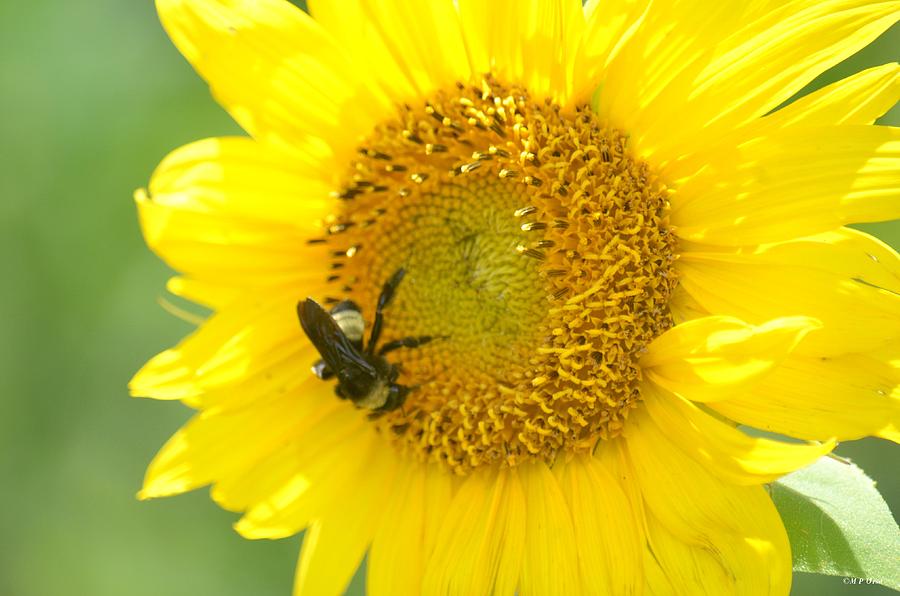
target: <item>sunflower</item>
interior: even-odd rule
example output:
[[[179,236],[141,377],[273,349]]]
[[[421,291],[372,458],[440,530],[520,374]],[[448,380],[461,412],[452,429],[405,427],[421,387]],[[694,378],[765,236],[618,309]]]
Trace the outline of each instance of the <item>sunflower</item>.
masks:
[[[529,0],[309,1],[311,16],[283,0],[157,0],[159,15],[172,40],[250,137],[211,138],[182,147],[165,158],[136,199],[146,243],[178,272],[167,289],[214,312],[189,338],[151,359],[131,381],[133,395],[181,401],[198,411],[150,464],[141,498],[172,495],[210,484],[217,504],[243,514],[235,528],[247,538],[282,538],[305,530],[294,593],[340,594],[366,554],[370,594],[788,594],[792,558],[784,527],[763,485],[828,453],[838,441],[874,435],[897,441],[900,259],[888,246],[844,224],[897,218],[900,133],[872,123],[900,97],[900,67],[894,63],[864,71],[778,109],[815,76],[868,44],[898,19],[900,3],[815,0],[724,2]],[[393,278],[395,293],[383,310],[382,350],[406,399],[359,408],[309,370],[321,356],[301,329],[296,309],[308,298],[325,309],[351,299],[371,327],[382,290]],[[769,431],[771,439],[744,433],[738,424]]]

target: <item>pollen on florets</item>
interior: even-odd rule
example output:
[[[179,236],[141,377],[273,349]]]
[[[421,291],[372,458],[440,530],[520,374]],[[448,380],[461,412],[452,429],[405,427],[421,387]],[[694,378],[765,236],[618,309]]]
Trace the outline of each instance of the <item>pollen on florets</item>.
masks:
[[[385,338],[426,335],[442,338],[420,348],[392,352],[391,360],[401,365],[403,383],[416,387],[403,407],[374,421],[405,451],[442,462],[460,473],[485,464],[514,465],[532,457],[552,461],[558,453],[584,451],[620,433],[627,415],[640,401],[638,358],[648,343],[672,325],[667,302],[677,283],[673,268],[676,246],[669,226],[667,190],[647,165],[629,153],[626,135],[605,126],[586,105],[567,111],[547,100],[535,101],[520,87],[506,86],[487,76],[479,86],[461,85],[438,93],[422,105],[400,107],[397,119],[377,126],[350,166],[332,218],[322,223],[333,260],[329,278],[333,299],[353,297],[369,318],[382,283],[401,266],[408,273],[386,315]]]

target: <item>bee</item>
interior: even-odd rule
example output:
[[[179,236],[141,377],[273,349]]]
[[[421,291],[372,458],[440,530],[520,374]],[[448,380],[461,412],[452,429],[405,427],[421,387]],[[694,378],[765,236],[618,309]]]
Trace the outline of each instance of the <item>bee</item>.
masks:
[[[359,407],[370,409],[375,416],[400,408],[414,388],[396,383],[400,370],[398,365],[389,363],[384,356],[398,348],[416,348],[435,339],[431,336],[407,337],[385,343],[376,351],[384,320],[383,312],[393,297],[406,272],[401,267],[383,286],[377,302],[374,320],[368,342],[364,347],[365,324],[359,306],[350,300],[339,302],[329,312],[310,297],[298,303],[297,311],[302,328],[323,359],[313,364],[312,371],[319,379],[328,380],[337,377],[335,392],[340,399],[348,399]]]

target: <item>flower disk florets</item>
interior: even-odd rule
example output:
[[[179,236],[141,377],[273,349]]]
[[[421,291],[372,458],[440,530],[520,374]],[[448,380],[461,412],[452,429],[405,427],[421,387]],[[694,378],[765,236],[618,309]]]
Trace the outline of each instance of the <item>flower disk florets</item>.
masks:
[[[350,298],[362,306],[369,321],[382,283],[402,266],[407,275],[386,315],[385,339],[425,335],[437,338],[421,348],[392,351],[390,360],[402,367],[402,382],[415,388],[405,405],[373,421],[404,450],[443,463],[461,473],[486,464],[515,464],[529,458],[554,459],[559,453],[591,450],[597,441],[618,435],[629,412],[640,400],[638,359],[647,344],[672,325],[667,302],[677,282],[673,271],[676,243],[669,227],[667,190],[646,164],[630,156],[624,134],[604,126],[587,105],[567,113],[549,100],[535,102],[523,88],[505,86],[489,77],[479,86],[463,85],[438,93],[425,105],[401,107],[397,120],[379,125],[361,148],[338,195],[342,205],[323,226],[328,233],[314,242],[325,246],[332,258],[331,300]]]

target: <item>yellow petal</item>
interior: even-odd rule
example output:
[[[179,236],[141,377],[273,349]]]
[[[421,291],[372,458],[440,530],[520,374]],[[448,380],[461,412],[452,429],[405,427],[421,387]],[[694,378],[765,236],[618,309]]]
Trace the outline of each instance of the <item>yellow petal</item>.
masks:
[[[630,502],[616,480],[599,459],[589,456],[575,456],[571,462],[557,464],[554,469],[571,513],[582,583],[587,593],[620,596],[639,594],[642,581],[643,532],[636,522],[636,515]]]
[[[251,466],[230,474],[214,483],[210,492],[213,501],[226,510],[237,512],[243,512],[268,499],[293,482],[297,483],[298,494],[308,489],[308,480],[300,481],[294,480],[304,475],[307,468],[299,458],[307,453],[301,439],[295,439],[272,451]],[[305,437],[312,425],[326,419],[330,413],[327,409],[322,415],[312,416],[309,423],[298,424],[297,437]]]
[[[859,0],[803,0],[773,5],[754,19],[741,20],[741,29],[727,36],[721,35],[710,40],[699,38],[696,43],[705,43],[711,54],[701,70],[688,79],[682,78],[662,95],[656,104],[642,113],[640,130],[648,131],[645,143],[659,162],[665,162],[703,147],[730,131],[767,113],[788,99],[818,75],[863,48],[897,21],[900,3]],[[665,123],[678,120],[672,135]],[[728,9],[738,13],[729,3]]]
[[[699,318],[710,316],[710,313],[701,306],[689,293],[684,290],[683,286],[678,285],[673,292],[669,302],[669,308],[674,321],[677,325]]]
[[[554,594],[578,594],[582,591],[572,516],[555,477],[542,461],[520,465],[519,470],[527,506],[525,546],[519,592],[522,596]]]
[[[665,435],[685,453],[718,477],[737,484],[760,484],[773,481],[781,476],[810,464],[834,448],[835,442],[831,440],[821,444],[795,444],[761,438],[754,438],[720,421],[683,398],[664,390],[645,384],[642,392],[651,423],[645,424],[641,420],[639,432],[644,432],[651,439]]]
[[[649,550],[646,544],[647,538],[647,513],[639,481],[628,455],[626,445],[626,439],[621,436],[615,439],[599,443],[594,451],[594,457],[608,470],[618,486],[626,496],[633,514],[633,522],[636,529],[643,538],[642,543],[643,548],[642,569],[645,578],[653,574],[662,574],[658,564],[649,554]],[[672,589],[653,592],[645,580],[644,587],[644,593],[657,593],[667,596],[676,592]]]
[[[326,411],[331,401],[323,401],[323,391],[315,384],[308,382],[304,388],[310,395],[289,394],[257,404],[252,408],[230,411],[213,410],[197,414],[164,445],[148,468],[139,497],[143,499],[177,494],[214,482],[240,475],[264,459],[284,442],[295,436],[320,417],[319,411]]]
[[[383,96],[390,102],[401,103],[417,97],[420,92],[416,87],[416,82],[409,78],[412,74],[405,66],[405,62],[397,63],[380,31],[371,20],[364,7],[365,0],[307,0],[307,7],[314,18],[346,52],[350,60],[361,70],[370,73]]]
[[[779,556],[771,542],[757,542],[738,535],[724,534],[717,537],[718,543],[699,545],[692,545],[678,538],[651,514],[648,518],[648,545],[645,565],[648,570],[646,581],[646,593],[661,596],[676,594],[687,596],[725,594],[739,596],[773,595],[786,596],[790,592],[791,578],[784,572],[785,558],[790,563],[790,551]],[[778,558],[783,559],[775,566],[779,574],[768,584],[766,565]]]
[[[659,562],[648,544],[645,550],[644,559],[645,578],[644,593],[648,596],[670,596],[674,594],[679,594]],[[654,532],[658,534],[659,530],[657,528]],[[716,569],[716,573],[722,572]],[[706,574],[708,577],[709,573],[707,570]]]
[[[437,466],[410,463],[402,466],[385,510],[382,523],[377,532],[368,556],[367,593],[373,596],[421,593],[425,566],[434,548],[440,523],[449,508],[451,500],[451,476],[446,470]]]
[[[649,379],[661,386],[695,401],[709,401],[729,398],[736,388],[755,381],[772,370],[793,351],[807,333],[822,326],[816,320],[806,317],[788,317],[773,320],[758,326],[750,325],[736,318],[724,316],[710,316],[677,325],[652,342],[640,363]]]
[[[689,155],[667,164],[664,169],[665,176],[672,182],[684,180],[712,161],[722,160],[723,156],[730,155],[735,159],[740,158],[735,149],[756,139],[761,139],[779,130],[793,126],[836,125],[869,125],[895,105],[900,95],[900,65],[893,63],[866,70],[829,85],[801,98],[773,113],[735,129],[730,133],[721,135]]]
[[[871,125],[895,105],[900,97],[900,64],[891,63],[865,70],[822,88],[799,99],[774,113],[763,118],[761,124],[779,128],[795,125],[827,125],[854,124]]]
[[[872,2],[857,0],[817,0],[784,4],[780,10],[772,10],[730,38],[716,51],[720,54],[707,66],[694,83],[698,86],[692,98],[705,116],[714,122],[720,120],[747,121],[766,113],[789,98],[819,74],[866,46],[897,21],[900,8],[899,2]]]
[[[491,72],[503,81],[523,83],[532,95],[538,97],[550,97],[564,105],[573,94],[573,71],[584,26],[584,15],[579,0],[497,0],[489,2],[478,0],[459,0],[459,9],[467,46],[471,57],[474,75]]]
[[[346,58],[342,51],[314,20],[298,8],[282,0],[157,0],[157,6],[163,25],[177,47],[210,86],[217,99],[254,138],[289,152],[315,138],[325,138],[335,153],[336,164],[343,164],[344,158],[357,142],[357,136],[369,130],[391,107],[368,89],[360,72]]]
[[[458,81],[466,82],[472,76],[457,11],[452,0],[423,0],[415,3],[414,7],[400,0],[378,0],[362,3],[362,8],[393,57],[395,62],[423,97],[438,88],[447,87]]]
[[[900,255],[892,248],[877,238],[866,233],[849,228],[841,228],[836,230],[806,237],[787,242],[740,249],[705,247],[705,249],[728,255],[741,255],[734,258],[738,262],[757,262],[775,265],[784,264],[799,264],[811,269],[834,273],[880,290],[885,295],[900,294]],[[689,253],[704,253],[704,248],[697,246],[684,250]]]
[[[883,356],[852,354],[833,358],[793,356],[788,359],[770,375],[745,391],[737,392],[730,400],[709,404],[713,409],[736,421],[765,430],[803,439],[818,440],[834,437],[840,440],[853,440],[874,434],[900,443],[900,365]]]
[[[771,594],[787,595],[791,580],[791,551],[781,520],[764,489],[758,486],[738,486],[716,476],[680,450],[673,441],[660,433],[647,432],[647,413],[639,412],[628,420],[627,450],[645,501],[651,554],[678,592],[684,594],[745,594],[752,596]],[[651,565],[647,565],[650,580],[660,577]],[[658,586],[650,586],[651,593],[667,593]]]
[[[896,191],[900,183],[900,129],[876,126],[853,126],[787,128],[713,159],[699,172],[679,187],[673,197],[672,222],[680,238],[711,244],[733,246],[779,241],[834,229],[847,223],[886,220],[900,217],[900,203]]]
[[[239,301],[226,310],[214,315],[176,347],[160,353],[143,366],[128,385],[132,395],[152,397],[158,399],[181,399],[205,408],[230,404],[248,404],[267,395],[275,395],[295,388],[299,382],[311,378],[307,366],[317,359],[314,350],[304,338],[296,318],[295,298],[287,295],[288,302],[280,300],[263,304],[255,297]]]
[[[632,466],[628,459],[624,438],[620,437],[607,441],[602,441],[595,447],[594,456],[611,474],[631,505],[639,531],[643,531],[642,521],[644,516],[642,498],[639,485]]]
[[[660,97],[678,87],[682,95],[687,93],[693,78],[710,60],[713,50],[722,39],[739,27],[744,11],[732,4],[712,4],[699,0],[691,0],[686,2],[650,2],[645,14],[640,13],[642,6],[636,5],[633,9],[639,16],[635,23],[635,28],[627,30],[623,43],[608,65],[597,107],[600,114],[609,118],[614,125],[627,131],[638,152],[645,157],[654,153],[657,146],[669,135],[688,139],[697,129],[681,126],[687,118],[668,118],[662,128],[654,128],[645,122],[655,119],[655,112],[660,112],[673,100],[660,101]]]
[[[170,197],[163,197],[158,201],[139,191],[135,196],[143,233],[148,246],[173,268],[198,279],[222,283],[231,282],[232,287],[240,285],[262,287],[298,285],[310,277],[309,273],[300,273],[305,256],[299,249],[309,237],[291,226],[227,215],[220,212],[200,212],[181,205],[164,202]]]
[[[367,594],[374,596],[391,596],[399,594],[415,594],[421,592],[425,561],[428,555],[423,549],[423,532],[425,509],[425,477],[426,469],[422,464],[401,465],[385,509],[382,522],[376,534],[367,559]]]
[[[240,296],[240,289],[234,287],[221,282],[202,281],[188,277],[178,276],[169,279],[166,284],[166,289],[172,294],[213,310],[223,310]]]
[[[426,503],[424,512],[422,546],[423,552],[427,561],[435,549],[448,510],[460,483],[461,479],[454,475],[447,474],[445,469],[441,465],[437,464],[429,466],[425,474],[425,497]]]
[[[580,52],[577,54],[574,72],[575,82],[573,98],[578,103],[583,103],[593,92],[595,87],[603,81],[607,65],[638,29],[651,4],[650,0],[588,0],[584,5],[585,25]]]
[[[737,317],[750,323],[758,324],[782,316],[801,313],[821,321],[822,327],[810,333],[797,348],[798,353],[823,356],[865,351],[896,341],[900,334],[900,261],[895,253],[878,241],[858,232],[839,231],[791,241],[745,249],[697,252],[685,250],[676,265],[684,289],[709,312]]]
[[[323,234],[315,222],[328,213],[332,206],[327,184],[297,172],[299,165],[248,138],[206,139],[184,146],[167,156],[153,173],[148,192],[138,191],[136,199],[143,231],[147,244],[174,268],[188,274],[195,287],[202,286],[203,303],[223,305],[240,291],[255,288],[269,290],[274,286],[295,287],[299,284],[319,285],[323,276],[307,266],[309,255],[301,254],[309,239]]]
[[[148,246],[173,268],[195,279],[233,289],[244,288],[251,289],[296,288],[300,285],[314,283],[322,277],[322,271],[308,266],[310,255],[300,250],[311,237],[292,226],[214,212],[195,211],[188,206],[164,202],[170,197],[151,199],[139,190],[135,196],[143,233]],[[322,251],[312,250],[314,255]]]
[[[343,593],[359,565],[381,519],[392,494],[392,482],[396,472],[393,454],[380,451],[355,483],[338,498],[328,503],[321,515],[305,534],[295,578],[294,596],[338,596]]]
[[[417,3],[413,6],[394,0],[381,0],[376,2],[325,0],[309,1],[310,12],[339,42],[356,64],[365,65],[391,102],[399,104],[424,97],[438,88],[448,86],[458,81],[467,82],[472,75],[457,11],[450,0],[429,0]]]
[[[427,564],[422,593],[465,596],[471,594],[494,594],[511,596],[515,594],[523,555],[526,526],[525,496],[516,471],[508,468],[477,470],[466,478],[443,517],[434,552]]]
[[[513,54],[513,46],[518,39],[519,14],[515,10],[515,2],[511,0],[499,0],[498,2],[484,3],[471,0],[459,0],[459,12],[465,41],[472,65],[473,74],[492,72],[504,80],[521,80],[523,75],[522,71],[521,58]],[[503,27],[498,26],[508,14],[509,24]]]
[[[329,194],[332,189],[329,180],[331,173],[321,173],[321,156],[309,155],[304,163],[293,156],[289,158],[267,146],[245,137],[224,137],[200,140],[181,147],[167,155],[153,173],[149,186],[149,194],[154,202],[202,213],[214,213],[291,226],[307,234],[318,233],[313,220],[329,213],[334,203]]]
[[[295,444],[297,457],[293,474],[283,479],[273,492],[266,494],[253,493],[260,499],[252,503],[243,517],[235,524],[235,528],[242,536],[252,539],[272,539],[290,536],[306,527],[337,503],[350,507],[365,478],[370,474],[369,468],[377,468],[384,457],[386,444],[351,406],[343,405],[316,426],[307,430]],[[246,476],[241,481],[235,496],[238,500],[247,500],[240,492],[240,488],[248,485]]]
[[[231,309],[210,317],[200,328],[179,343],[176,347],[163,351],[149,360],[135,375],[129,383],[129,389],[132,396],[149,397],[157,399],[188,399],[195,398],[203,393],[203,388],[196,378],[197,369],[212,358],[219,349],[231,338],[238,334],[248,325],[250,320],[257,317],[263,310],[260,306],[248,312],[241,308]]]
[[[310,481],[310,465],[306,458],[319,452],[311,449],[320,449],[327,452],[333,438],[354,431],[358,422],[347,406],[334,399],[331,389],[323,384],[317,393],[296,398],[319,404],[317,409],[307,416],[293,420],[294,430],[292,436],[253,465],[233,472],[216,480],[211,490],[212,499],[223,508],[232,511],[243,512],[270,498],[290,484],[296,482],[295,487],[307,487]],[[327,429],[327,436],[323,438],[321,429]]]

